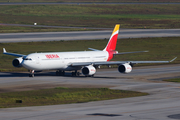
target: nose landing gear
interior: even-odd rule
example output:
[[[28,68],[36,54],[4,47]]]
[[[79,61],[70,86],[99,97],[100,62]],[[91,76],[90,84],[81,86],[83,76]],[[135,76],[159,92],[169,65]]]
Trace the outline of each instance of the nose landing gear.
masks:
[[[30,77],[34,77],[34,70],[30,70],[29,78]]]

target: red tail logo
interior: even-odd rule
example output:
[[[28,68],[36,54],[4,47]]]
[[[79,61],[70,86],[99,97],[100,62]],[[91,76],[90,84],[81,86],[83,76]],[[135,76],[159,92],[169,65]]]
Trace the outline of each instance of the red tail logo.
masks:
[[[107,45],[106,46],[103,51],[107,51],[109,55],[109,56],[107,61],[111,60],[113,58],[113,54],[115,54],[116,53],[115,48],[116,50],[116,45],[118,36],[119,30],[120,25],[118,24],[117,24],[114,29],[110,38]]]
[[[114,29],[114,31],[113,31],[111,36],[109,40],[107,45],[103,51],[114,51],[116,48],[116,46],[118,35],[120,25],[118,24],[117,24]]]

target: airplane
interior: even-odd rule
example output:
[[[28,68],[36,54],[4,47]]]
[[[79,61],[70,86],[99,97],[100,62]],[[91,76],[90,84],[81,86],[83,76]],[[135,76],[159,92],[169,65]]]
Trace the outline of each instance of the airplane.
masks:
[[[96,69],[102,65],[108,65],[106,66],[114,65],[118,65],[118,71],[121,73],[130,73],[134,64],[143,63],[168,63],[173,61],[178,57],[176,57],[170,61],[109,61],[116,55],[126,54],[135,53],[147,52],[149,51],[144,51],[126,52],[118,53],[118,51],[115,51],[120,25],[121,24],[116,24],[111,36],[106,46],[103,50],[93,49],[95,48],[88,48],[92,51],[87,51],[67,52],[57,52],[37,53],[32,53],[28,55],[18,54],[14,53],[10,53],[5,50],[5,48],[3,48],[3,54],[10,55],[18,57],[13,60],[12,63],[14,67],[23,67],[29,70],[30,72],[29,77],[34,77],[34,72],[36,71],[49,70],[57,70],[55,75],[59,75],[61,76],[65,75],[65,71],[72,71],[72,76],[79,76],[80,74],[79,70],[81,70],[82,74],[86,76],[90,76],[93,77],[96,72]]]

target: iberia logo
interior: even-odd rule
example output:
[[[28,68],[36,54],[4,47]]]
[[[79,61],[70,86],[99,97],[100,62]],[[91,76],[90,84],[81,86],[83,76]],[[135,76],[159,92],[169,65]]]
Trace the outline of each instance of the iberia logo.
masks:
[[[46,56],[46,58],[50,59],[57,58],[61,58],[56,54],[49,54],[44,56]]]
[[[128,67],[126,68],[131,70],[133,68],[130,67]]]

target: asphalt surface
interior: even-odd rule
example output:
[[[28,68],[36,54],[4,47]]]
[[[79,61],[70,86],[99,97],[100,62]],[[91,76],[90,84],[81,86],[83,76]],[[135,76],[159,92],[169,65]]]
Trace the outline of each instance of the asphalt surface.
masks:
[[[141,2],[137,3],[139,2],[133,2],[135,3],[131,2],[133,3],[127,2],[128,3],[124,2],[125,3],[117,2],[41,2],[43,3],[39,2],[28,2],[24,3],[18,2],[0,2],[0,5],[79,5],[84,4],[88,5],[93,4],[93,5],[96,4],[100,5],[107,4],[117,4],[121,5],[132,4],[153,4],[151,5],[156,4],[160,5],[165,4],[180,4],[179,2],[175,3],[176,2],[172,3],[174,2],[166,2],[168,3],[164,2],[158,2],[160,3],[154,2],[156,3],[150,2],[151,3],[144,2],[146,3]]]
[[[102,31],[86,31],[68,32],[44,32],[26,33],[1,33],[0,36],[0,43],[17,42],[28,42],[35,41],[33,42],[40,41],[51,41],[70,40],[85,40],[104,39],[109,39],[110,35],[111,37],[112,30],[104,30]],[[119,39],[124,38],[138,38],[155,37],[176,37],[180,36],[180,29],[120,29],[119,35],[118,37]]]
[[[151,95],[146,96],[129,98],[109,100],[93,102],[72,104],[60,105],[39,106],[31,107],[9,108],[4,109],[0,109],[0,120],[8,119],[9,120],[22,120],[42,119],[75,120],[108,120],[110,119],[117,120],[173,120],[180,119],[180,84],[160,81],[164,79],[180,77],[180,64],[170,65],[165,65],[154,66],[138,67],[134,67],[133,71],[129,74],[122,74],[118,73],[117,69],[98,69],[96,74],[94,78],[84,77],[83,76],[77,77],[71,77],[68,73],[65,77],[59,76],[55,76],[55,72],[45,72],[36,74],[34,78],[29,78],[27,73],[0,73],[0,84],[1,92],[7,90],[12,90],[17,91],[21,90],[48,88],[59,85],[59,86],[72,87],[101,87],[106,86],[112,89],[116,89],[131,90],[145,92],[149,93]]]
[[[70,26],[72,27],[68,26],[57,26],[43,25],[35,25],[21,24],[12,24],[0,23],[0,25],[5,26],[16,26],[29,27],[39,27],[52,28],[70,28],[83,29],[91,29],[95,30],[93,29],[97,30],[95,29],[100,30],[109,30],[112,28],[104,28],[90,27],[74,27]]]

